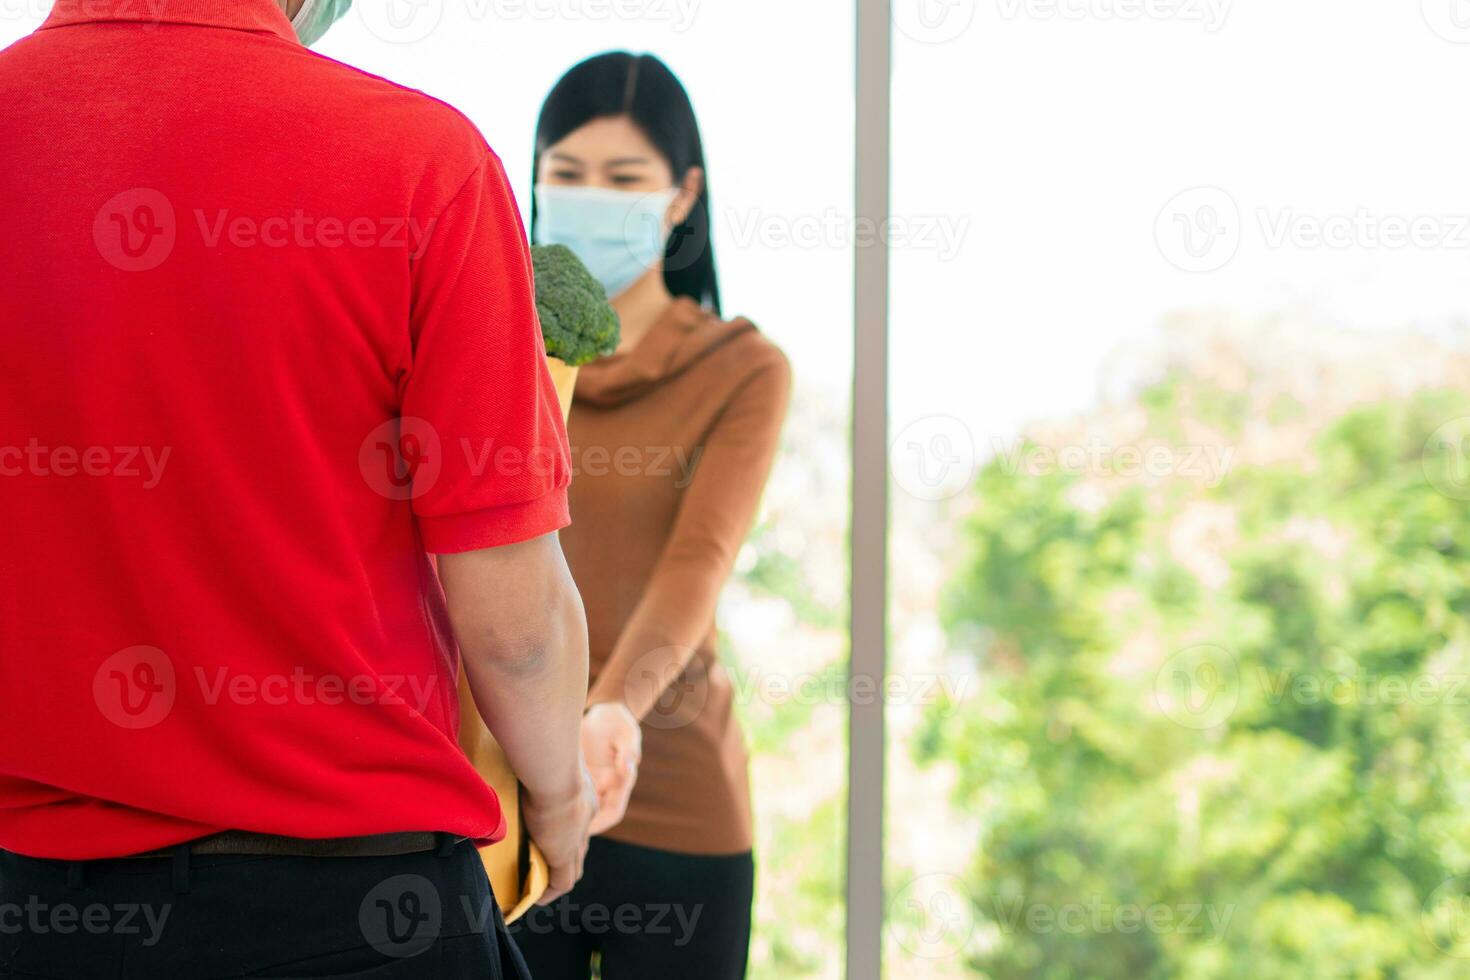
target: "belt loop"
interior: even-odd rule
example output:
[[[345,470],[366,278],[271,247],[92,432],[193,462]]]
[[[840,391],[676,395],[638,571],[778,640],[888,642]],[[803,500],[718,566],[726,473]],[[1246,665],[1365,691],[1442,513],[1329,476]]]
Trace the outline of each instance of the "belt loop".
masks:
[[[447,858],[452,856],[458,844],[458,840],[455,835],[447,832],[441,832],[436,836],[440,837],[436,853],[439,858]]]
[[[73,861],[68,863],[67,872],[67,886],[71,891],[79,890],[84,887],[85,877],[85,866],[83,862],[79,861]]]
[[[190,892],[190,867],[191,845],[188,841],[174,848],[172,859],[172,881],[174,894],[186,894]]]

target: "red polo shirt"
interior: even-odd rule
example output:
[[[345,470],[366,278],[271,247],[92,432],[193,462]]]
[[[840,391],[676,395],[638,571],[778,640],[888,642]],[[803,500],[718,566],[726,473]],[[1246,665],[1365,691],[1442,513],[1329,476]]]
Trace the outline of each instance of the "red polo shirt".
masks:
[[[80,859],[139,852],[229,828],[314,838],[435,829],[482,839],[501,833],[500,806],[455,745],[457,656],[426,552],[461,552],[530,539],[566,525],[569,466],[563,425],[544,362],[524,234],[499,161],[469,122],[446,105],[304,50],[273,0],[61,0],[42,29],[0,53],[0,486],[0,847],[36,856]]]

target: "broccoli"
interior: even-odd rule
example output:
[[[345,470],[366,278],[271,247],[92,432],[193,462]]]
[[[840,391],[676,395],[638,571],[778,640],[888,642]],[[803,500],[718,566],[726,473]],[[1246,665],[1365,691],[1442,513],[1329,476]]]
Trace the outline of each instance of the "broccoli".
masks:
[[[603,287],[569,248],[561,245],[535,246],[531,249],[535,275],[536,299],[547,354],[575,367],[612,354],[620,343],[620,318],[610,305]]]

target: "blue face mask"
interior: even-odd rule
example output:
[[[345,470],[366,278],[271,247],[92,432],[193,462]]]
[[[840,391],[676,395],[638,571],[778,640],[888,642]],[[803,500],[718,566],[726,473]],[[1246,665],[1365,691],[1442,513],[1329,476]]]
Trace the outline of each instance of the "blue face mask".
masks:
[[[622,191],[594,188],[541,185],[537,188],[537,243],[566,245],[579,257],[605,289],[610,299],[624,292],[663,258],[669,235],[665,223],[668,209],[678,195],[678,189],[652,193]]]
[[[305,46],[310,47],[323,37],[330,27],[347,14],[352,4],[352,0],[305,0],[296,15],[291,20],[291,24],[301,42]]]

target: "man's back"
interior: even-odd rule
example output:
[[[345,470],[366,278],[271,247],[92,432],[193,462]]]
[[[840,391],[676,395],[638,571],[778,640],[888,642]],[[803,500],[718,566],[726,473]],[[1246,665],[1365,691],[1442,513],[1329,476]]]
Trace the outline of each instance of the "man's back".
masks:
[[[62,4],[45,29],[0,54],[0,209],[12,219],[0,245],[0,499],[9,525],[0,559],[0,713],[9,729],[47,736],[0,741],[0,847],[41,857],[88,858],[141,851],[230,828],[311,838],[433,828],[484,838],[498,832],[497,803],[454,746],[456,663],[441,596],[424,552],[493,547],[552,531],[565,523],[565,437],[541,360],[520,223],[498,163],[470,124],[446,106],[306,52],[270,0],[176,0],[152,23],[145,3]],[[500,447],[546,448],[544,464],[495,465]]]

